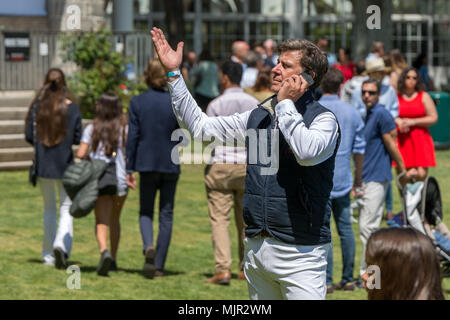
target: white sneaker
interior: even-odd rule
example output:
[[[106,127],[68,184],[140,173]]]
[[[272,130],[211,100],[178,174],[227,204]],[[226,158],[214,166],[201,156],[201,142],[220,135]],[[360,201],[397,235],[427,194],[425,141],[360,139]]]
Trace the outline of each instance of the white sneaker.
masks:
[[[43,264],[46,266],[49,266],[54,267],[55,265],[55,258],[53,256],[49,255],[45,257],[44,256],[44,260]]]

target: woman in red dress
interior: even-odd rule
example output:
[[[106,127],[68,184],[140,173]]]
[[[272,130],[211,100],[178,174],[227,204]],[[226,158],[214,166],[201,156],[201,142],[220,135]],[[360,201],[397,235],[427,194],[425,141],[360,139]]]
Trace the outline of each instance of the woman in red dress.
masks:
[[[424,181],[427,175],[428,167],[434,167],[436,164],[434,146],[428,127],[436,123],[438,118],[435,104],[427,92],[425,92],[425,86],[416,69],[412,68],[406,68],[399,77],[398,84],[399,118],[395,120],[398,127],[398,147],[401,153],[409,175],[415,177],[416,181]]]

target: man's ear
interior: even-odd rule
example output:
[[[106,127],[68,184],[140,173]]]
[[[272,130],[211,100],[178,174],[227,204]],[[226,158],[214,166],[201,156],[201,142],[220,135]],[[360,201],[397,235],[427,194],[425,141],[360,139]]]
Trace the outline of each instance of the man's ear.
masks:
[[[339,98],[340,96],[340,95],[342,91],[342,89],[344,85],[344,83],[342,82],[339,87],[338,94]]]
[[[228,84],[230,83],[230,80],[228,75],[224,74],[223,75],[223,81]]]

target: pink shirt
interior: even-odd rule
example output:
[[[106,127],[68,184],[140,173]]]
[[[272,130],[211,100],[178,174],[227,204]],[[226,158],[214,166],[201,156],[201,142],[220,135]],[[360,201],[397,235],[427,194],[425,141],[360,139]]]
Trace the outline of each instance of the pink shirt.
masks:
[[[227,116],[248,111],[254,109],[259,103],[254,97],[244,92],[242,88],[236,88],[227,89],[219,96],[212,101],[210,103],[207,108],[206,113],[209,117]],[[245,147],[216,146],[214,149],[214,155],[211,160],[212,163],[246,163],[246,154]]]

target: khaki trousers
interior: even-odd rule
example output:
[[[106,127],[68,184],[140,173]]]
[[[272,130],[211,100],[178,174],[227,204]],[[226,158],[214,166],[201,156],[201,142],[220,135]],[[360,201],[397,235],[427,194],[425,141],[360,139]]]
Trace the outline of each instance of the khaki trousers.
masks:
[[[230,211],[233,203],[238,237],[239,259],[239,268],[243,271],[244,246],[243,241],[245,237],[245,227],[242,207],[244,194],[246,170],[246,164],[212,164],[205,167],[205,182],[208,201],[209,214],[212,232],[212,239],[215,261],[216,261],[215,272],[220,273],[231,270],[232,259],[231,258],[231,247],[228,229],[230,221]]]
[[[370,235],[379,229],[383,215],[383,208],[389,183],[390,182],[368,182],[363,184],[365,191],[363,198],[364,204],[360,211],[359,221],[360,233],[360,237],[362,244],[362,254],[360,264],[360,277],[367,271],[367,265],[365,260],[366,246]]]

